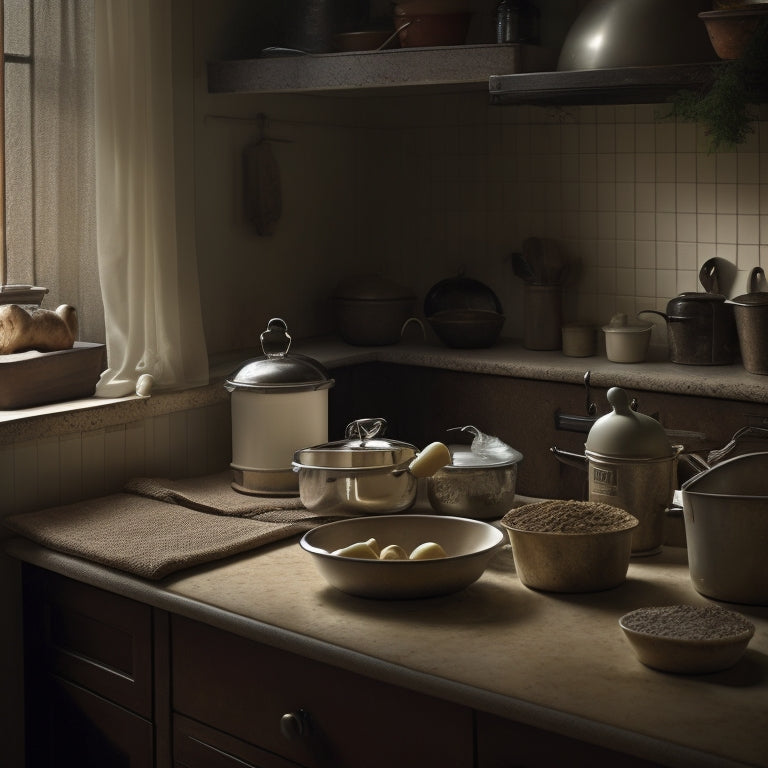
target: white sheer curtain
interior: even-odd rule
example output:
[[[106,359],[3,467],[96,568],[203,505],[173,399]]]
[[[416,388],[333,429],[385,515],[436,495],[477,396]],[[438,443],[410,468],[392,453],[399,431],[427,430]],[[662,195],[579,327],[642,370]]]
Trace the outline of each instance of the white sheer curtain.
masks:
[[[95,0],[95,96],[97,251],[104,307],[109,368],[102,376],[95,394],[105,397],[120,397],[135,391],[139,377],[148,373],[161,388],[198,386],[208,382],[208,365],[200,309],[196,257],[193,247],[183,252],[178,248],[175,192],[172,66],[172,25],[171,0]]]

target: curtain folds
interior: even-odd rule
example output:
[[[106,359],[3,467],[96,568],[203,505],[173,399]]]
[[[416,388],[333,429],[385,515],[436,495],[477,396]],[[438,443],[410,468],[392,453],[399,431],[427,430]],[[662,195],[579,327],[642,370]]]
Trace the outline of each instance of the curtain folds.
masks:
[[[97,396],[120,397],[135,392],[139,376],[150,374],[158,388],[179,388],[203,385],[208,382],[208,364],[200,308],[195,248],[180,250],[177,238],[173,109],[171,0],[98,0],[95,4],[95,51],[96,239],[109,366],[97,384]]]

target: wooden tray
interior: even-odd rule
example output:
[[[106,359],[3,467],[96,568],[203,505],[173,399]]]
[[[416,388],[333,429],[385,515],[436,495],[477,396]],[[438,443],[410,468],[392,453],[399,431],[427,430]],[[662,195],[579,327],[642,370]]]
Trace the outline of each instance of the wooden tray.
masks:
[[[93,395],[97,381],[106,366],[105,345],[85,342],[75,342],[73,349],[45,353],[33,351],[0,356],[0,409],[5,410],[24,408],[45,404],[88,397]]]

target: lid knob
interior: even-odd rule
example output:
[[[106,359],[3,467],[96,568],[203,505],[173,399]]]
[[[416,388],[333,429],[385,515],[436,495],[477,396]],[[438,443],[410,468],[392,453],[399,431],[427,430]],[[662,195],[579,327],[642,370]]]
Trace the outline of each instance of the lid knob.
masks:
[[[630,458],[660,458],[674,455],[674,450],[661,424],[652,417],[631,410],[629,397],[624,389],[615,386],[608,390],[607,399],[612,408],[612,412],[603,416],[596,421],[590,430],[585,445],[588,451],[606,456]]]

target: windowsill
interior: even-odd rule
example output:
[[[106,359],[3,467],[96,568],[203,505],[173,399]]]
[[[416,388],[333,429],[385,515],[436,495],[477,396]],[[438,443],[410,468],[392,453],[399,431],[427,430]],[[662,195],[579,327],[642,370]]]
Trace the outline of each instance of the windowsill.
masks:
[[[313,357],[330,369],[371,362],[378,362],[444,369],[470,373],[577,384],[582,385],[585,371],[590,371],[591,384],[596,387],[622,386],[630,389],[761,403],[768,403],[768,378],[747,373],[739,363],[729,366],[684,366],[667,362],[664,348],[652,348],[649,362],[633,365],[612,363],[601,355],[585,358],[569,358],[558,351],[538,352],[524,349],[518,342],[504,339],[489,349],[459,350],[429,343],[404,341],[397,345],[381,347],[356,347],[348,345],[333,337],[324,337],[297,341],[292,350]],[[217,357],[211,360],[210,383],[202,387],[173,391],[159,391],[149,397],[130,396],[118,399],[91,398],[11,411],[0,411],[0,445],[31,439],[113,426],[160,415],[212,405],[226,400],[229,396],[223,385],[223,380],[245,360],[260,353],[252,351]]]

